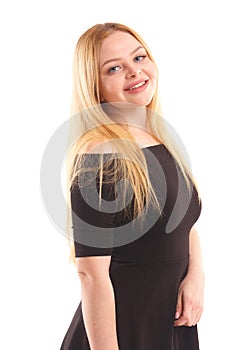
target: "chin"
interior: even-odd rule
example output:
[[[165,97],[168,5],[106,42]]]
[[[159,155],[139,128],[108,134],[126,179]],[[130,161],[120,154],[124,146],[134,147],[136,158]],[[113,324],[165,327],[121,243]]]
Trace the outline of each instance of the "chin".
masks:
[[[141,106],[147,107],[151,104],[152,98],[150,99],[143,99],[135,102],[135,104],[137,104]]]

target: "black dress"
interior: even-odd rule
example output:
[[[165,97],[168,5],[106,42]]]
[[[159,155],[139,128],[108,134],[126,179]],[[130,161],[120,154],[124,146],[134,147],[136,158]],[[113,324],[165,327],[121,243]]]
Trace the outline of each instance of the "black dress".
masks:
[[[173,326],[179,285],[186,274],[189,262],[189,232],[201,213],[201,203],[198,199],[197,193],[194,187],[189,191],[178,167],[172,156],[164,145],[160,144],[142,148],[146,158],[151,183],[156,187],[156,193],[163,208],[162,214],[153,221],[155,215],[149,216],[147,222],[151,227],[132,239],[129,228],[125,231],[130,241],[123,245],[117,245],[117,233],[114,237],[115,246],[105,248],[98,246],[97,248],[83,244],[84,234],[74,226],[74,234],[82,243],[75,242],[76,257],[104,255],[111,255],[110,274],[115,296],[116,316],[116,324],[119,350],[199,350],[199,343],[197,326]],[[79,187],[77,185],[71,192],[71,201],[73,212],[84,221],[109,230],[121,227],[114,214],[100,212],[86,203],[80,193]],[[79,304],[62,343],[61,350],[90,350],[82,313],[82,300]],[[106,187],[103,191],[108,197],[110,192]],[[96,155],[92,154],[90,159],[95,159]]]

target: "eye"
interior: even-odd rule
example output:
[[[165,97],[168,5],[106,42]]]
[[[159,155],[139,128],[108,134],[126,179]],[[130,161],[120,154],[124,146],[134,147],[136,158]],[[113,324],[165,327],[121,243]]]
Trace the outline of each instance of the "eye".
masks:
[[[145,57],[146,59],[146,55],[140,55],[138,56],[137,56],[133,59],[137,62],[142,61]]]
[[[108,73],[112,73],[117,72],[120,68],[120,66],[115,66],[111,67],[108,71]]]

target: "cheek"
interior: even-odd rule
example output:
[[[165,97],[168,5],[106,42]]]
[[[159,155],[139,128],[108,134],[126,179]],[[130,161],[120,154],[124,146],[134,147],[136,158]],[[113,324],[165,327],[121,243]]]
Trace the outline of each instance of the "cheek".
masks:
[[[99,86],[100,95],[104,96],[106,93],[107,85],[104,79],[100,79]]]
[[[100,82],[100,93],[105,94],[112,94],[117,90],[116,88],[118,85],[118,81],[112,77],[111,78],[101,79]]]
[[[151,61],[149,65],[148,66],[148,70],[150,74],[150,75],[153,79],[157,80],[157,72],[156,65]]]

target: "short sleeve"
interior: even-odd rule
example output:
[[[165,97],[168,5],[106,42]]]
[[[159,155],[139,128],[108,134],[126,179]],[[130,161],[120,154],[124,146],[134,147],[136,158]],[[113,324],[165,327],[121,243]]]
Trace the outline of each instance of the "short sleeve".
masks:
[[[75,183],[72,187],[70,192],[71,198],[72,219],[73,229],[73,235],[75,250],[75,257],[94,256],[101,256],[112,255],[113,245],[113,241],[114,219],[115,215],[114,210],[108,210],[113,199],[112,185],[104,183],[102,186],[101,207],[99,207],[99,195],[100,189],[99,176],[93,176],[93,173],[87,171],[84,176],[87,184],[83,186],[80,182],[80,180],[77,176]]]

